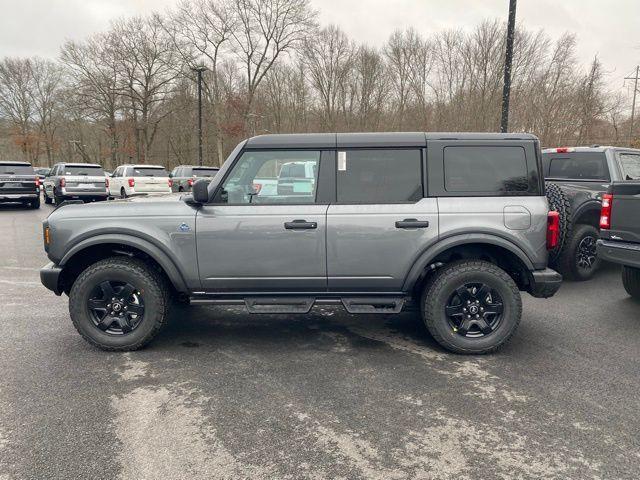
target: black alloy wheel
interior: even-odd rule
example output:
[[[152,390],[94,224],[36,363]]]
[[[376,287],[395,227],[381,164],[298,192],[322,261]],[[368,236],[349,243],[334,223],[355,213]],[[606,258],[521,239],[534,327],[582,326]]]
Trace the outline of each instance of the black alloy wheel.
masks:
[[[475,338],[490,335],[500,324],[503,312],[503,303],[498,293],[488,285],[484,283],[461,284],[451,296],[445,308],[445,313],[454,332],[464,337]]]
[[[597,238],[590,236],[585,236],[579,243],[576,253],[577,266],[585,270],[591,270],[596,265],[597,257]]]
[[[96,327],[102,331],[112,335],[126,335],[135,330],[143,320],[145,308],[141,293],[130,283],[111,281],[104,281],[93,290],[87,301],[87,306],[91,320]]]

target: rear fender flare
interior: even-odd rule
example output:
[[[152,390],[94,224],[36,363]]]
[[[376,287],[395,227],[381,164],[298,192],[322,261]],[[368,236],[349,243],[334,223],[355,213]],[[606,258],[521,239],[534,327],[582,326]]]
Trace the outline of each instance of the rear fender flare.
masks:
[[[463,234],[449,237],[439,241],[423,252],[414,263],[405,279],[403,286],[403,291],[408,292],[412,291],[416,283],[424,271],[435,258],[442,253],[451,248],[467,244],[486,244],[501,247],[509,251],[515,255],[521,260],[525,267],[531,271],[535,269],[533,264],[525,252],[513,243],[507,240],[497,236],[488,234]]]

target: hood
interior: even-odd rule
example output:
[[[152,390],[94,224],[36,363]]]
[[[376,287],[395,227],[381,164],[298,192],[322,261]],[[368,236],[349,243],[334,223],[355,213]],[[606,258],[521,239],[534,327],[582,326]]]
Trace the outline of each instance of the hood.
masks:
[[[125,199],[112,200],[85,204],[71,204],[63,205],[52,212],[49,216],[49,220],[69,218],[82,218],[93,219],[117,217],[125,221],[129,218],[152,217],[190,216],[195,215],[195,208],[180,200],[183,194],[167,194],[163,195],[142,195]]]

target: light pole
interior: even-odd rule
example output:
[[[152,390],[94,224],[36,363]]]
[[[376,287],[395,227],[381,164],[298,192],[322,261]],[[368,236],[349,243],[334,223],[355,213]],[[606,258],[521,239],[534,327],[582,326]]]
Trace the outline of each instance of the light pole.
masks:
[[[205,66],[198,66],[191,69],[197,73],[197,81],[198,103],[198,163],[201,167],[203,164],[202,134],[202,76],[203,72],[207,70]]]
[[[501,126],[500,128],[502,133],[507,133],[508,129],[509,103],[510,97],[511,75],[515,24],[516,10],[516,0],[510,0],[509,5],[509,11],[507,31],[506,46],[504,73],[504,80],[501,119]]]

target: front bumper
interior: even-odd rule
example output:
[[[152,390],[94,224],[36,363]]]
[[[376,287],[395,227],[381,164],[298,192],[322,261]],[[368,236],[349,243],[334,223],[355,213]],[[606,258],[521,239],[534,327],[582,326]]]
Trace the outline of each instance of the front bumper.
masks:
[[[39,198],[39,193],[34,192],[32,193],[19,193],[9,194],[0,192],[0,202],[13,202],[30,201],[35,200]]]
[[[636,243],[631,243],[627,242],[603,240],[602,239],[597,241],[597,252],[598,258],[610,262],[624,265],[635,268],[640,268],[640,245]]]
[[[531,275],[529,293],[536,298],[548,298],[553,296],[559,289],[562,283],[563,278],[561,274],[550,268],[545,268],[547,269],[531,271]]]
[[[62,287],[60,281],[60,276],[62,272],[62,268],[56,265],[52,261],[40,269],[40,275],[41,283],[48,289],[52,291],[59,296],[63,293]]]

